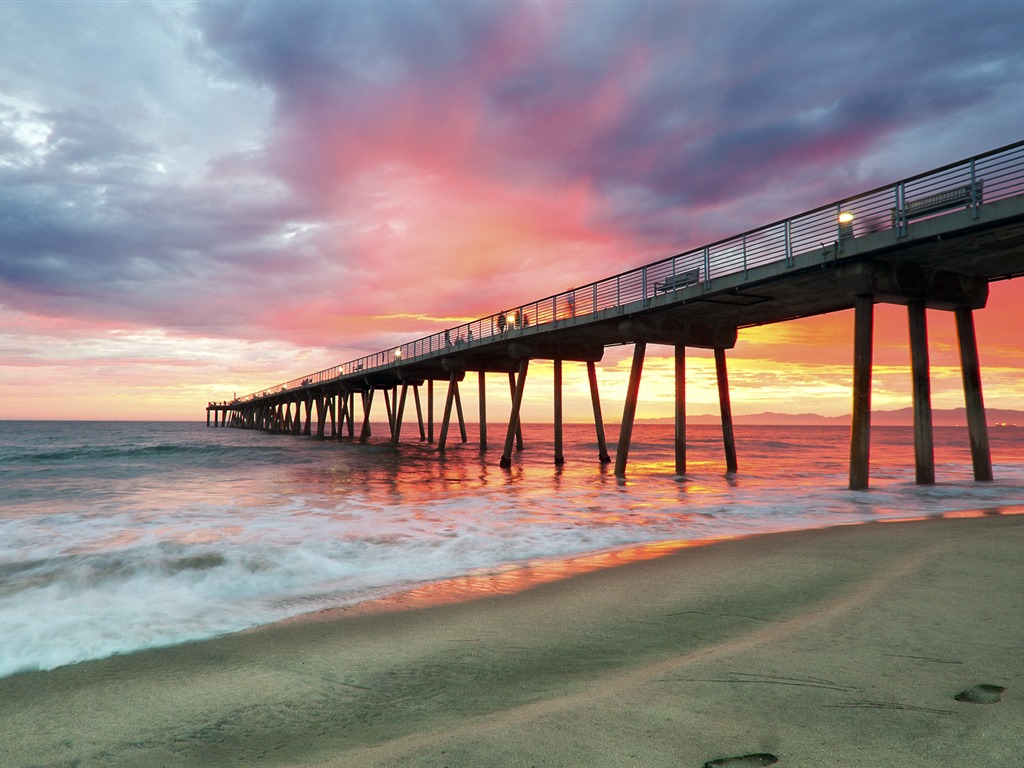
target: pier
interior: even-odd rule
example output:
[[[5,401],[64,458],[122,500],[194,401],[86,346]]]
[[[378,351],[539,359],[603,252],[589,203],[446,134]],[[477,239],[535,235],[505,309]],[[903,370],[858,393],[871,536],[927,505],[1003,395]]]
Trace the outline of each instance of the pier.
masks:
[[[485,375],[508,376],[511,406],[500,462],[506,468],[523,440],[520,415],[531,360],[553,361],[554,463],[562,463],[562,362],[586,363],[600,463],[610,463],[595,368],[608,346],[633,344],[632,364],[614,459],[614,474],[625,477],[647,345],[671,345],[675,358],[675,470],[686,473],[685,359],[687,347],[714,350],[727,472],[738,472],[727,369],[727,351],[735,346],[740,329],[852,309],[854,314],[849,488],[868,489],[874,306],[881,302],[907,306],[912,380],[916,481],[923,484],[934,482],[926,309],[949,311],[955,314],[974,476],[979,482],[993,479],[973,313],[986,307],[989,282],[1024,276],[1024,141],[978,155],[576,288],[530,302],[226,402],[207,405],[207,424],[366,442],[371,435],[371,408],[382,399],[392,442],[400,441],[411,391],[420,440],[434,443],[434,384],[446,388],[436,450],[445,452],[454,419],[464,443],[467,438],[460,388],[470,373],[478,374],[481,450],[487,447]],[[426,386],[426,408],[420,396]]]

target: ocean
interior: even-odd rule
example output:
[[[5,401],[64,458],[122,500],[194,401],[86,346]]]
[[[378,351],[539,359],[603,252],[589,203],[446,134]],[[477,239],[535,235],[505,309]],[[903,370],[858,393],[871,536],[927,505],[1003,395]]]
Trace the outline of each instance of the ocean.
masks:
[[[688,427],[688,474],[674,475],[672,426],[639,424],[635,427],[626,482],[616,480],[609,465],[599,465],[593,426],[580,424],[565,427],[565,466],[553,465],[551,425],[524,425],[526,444],[507,471],[498,467],[504,430],[492,423],[489,450],[481,454],[472,424],[469,443],[451,442],[443,458],[406,428],[401,446],[376,437],[366,444],[212,427],[200,423],[54,422],[0,422],[0,676],[216,636],[323,609],[340,608],[466,575],[496,586],[504,574],[531,571],[564,576],[558,565],[656,544],[655,549],[757,533],[929,516],[1024,512],[1024,427],[995,427],[990,430],[995,482],[974,483],[965,428],[936,428],[936,486],[915,486],[910,427],[873,427],[871,491],[848,491],[848,427],[736,427],[739,474],[726,475],[719,428]],[[609,425],[609,447],[614,452],[615,428]]]

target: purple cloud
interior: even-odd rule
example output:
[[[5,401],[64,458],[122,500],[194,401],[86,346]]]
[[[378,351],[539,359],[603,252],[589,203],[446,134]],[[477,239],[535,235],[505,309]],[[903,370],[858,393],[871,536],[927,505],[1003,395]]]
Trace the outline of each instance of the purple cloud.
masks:
[[[27,3],[0,7],[0,22],[23,35],[0,58],[0,77],[11,88],[0,96],[0,217],[6,236],[0,255],[0,304],[24,311],[223,335],[294,340],[303,335],[328,345],[375,343],[370,322],[344,343],[323,317],[401,309],[440,317],[537,297],[942,163],[1020,138],[1022,66],[1017,48],[1024,12],[1017,3],[822,5],[799,3],[397,3],[217,2],[187,6],[139,3],[113,10],[105,6],[49,5],[62,13],[50,15]],[[410,320],[408,333],[417,336],[423,321]]]

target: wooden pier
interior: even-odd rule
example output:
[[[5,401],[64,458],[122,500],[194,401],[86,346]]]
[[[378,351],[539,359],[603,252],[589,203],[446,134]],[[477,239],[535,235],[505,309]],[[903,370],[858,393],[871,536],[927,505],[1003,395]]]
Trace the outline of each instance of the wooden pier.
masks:
[[[934,480],[926,309],[955,313],[975,480],[992,478],[973,313],[986,305],[990,281],[1024,276],[1024,141],[968,159],[584,286],[550,296],[227,402],[209,403],[206,424],[365,441],[371,436],[372,406],[382,398],[392,441],[400,439],[411,389],[420,439],[434,443],[434,381],[448,386],[436,449],[444,453],[454,418],[464,443],[468,439],[459,388],[468,373],[478,373],[481,451],[487,447],[485,375],[508,376],[512,404],[500,462],[506,468],[523,439],[520,415],[531,360],[551,360],[554,368],[554,463],[562,464],[562,388],[564,360],[586,363],[600,463],[610,463],[595,368],[609,345],[633,344],[633,359],[615,454],[615,475],[624,477],[648,344],[671,345],[675,356],[675,469],[686,473],[685,349],[690,347],[714,350],[727,472],[738,472],[726,359],[742,328],[854,309],[853,382],[849,486],[854,490],[868,489],[874,305],[882,302],[907,306],[913,394],[916,480],[927,485]],[[419,393],[426,383],[426,419]],[[361,427],[355,435],[357,399]]]

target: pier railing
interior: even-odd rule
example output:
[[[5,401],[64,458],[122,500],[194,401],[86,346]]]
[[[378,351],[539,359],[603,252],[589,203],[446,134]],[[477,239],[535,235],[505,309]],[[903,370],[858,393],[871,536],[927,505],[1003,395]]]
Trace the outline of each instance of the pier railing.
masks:
[[[698,292],[712,290],[717,279],[773,263],[793,264],[794,255],[834,247],[837,259],[841,257],[844,239],[884,230],[895,229],[899,238],[907,235],[907,223],[970,208],[976,218],[980,204],[1024,193],[1024,140],[817,208],[726,239],[662,259],[607,278],[499,312],[238,398],[235,402],[246,402],[284,391],[389,368],[533,329],[600,319],[630,304],[687,289]]]

